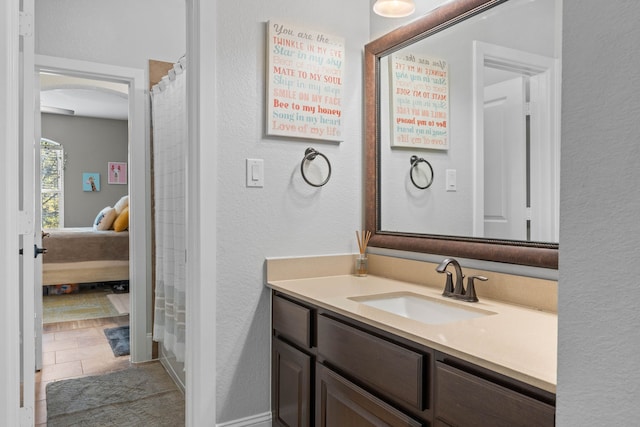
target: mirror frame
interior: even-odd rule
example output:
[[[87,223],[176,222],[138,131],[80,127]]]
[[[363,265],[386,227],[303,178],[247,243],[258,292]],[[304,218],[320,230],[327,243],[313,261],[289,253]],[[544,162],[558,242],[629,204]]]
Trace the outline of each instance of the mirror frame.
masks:
[[[364,57],[365,123],[365,227],[373,233],[368,246],[414,252],[434,254],[554,269],[558,269],[558,244],[453,236],[423,234],[404,232],[391,232],[381,230],[381,203],[380,192],[381,182],[379,145],[380,141],[380,111],[379,58],[451,26],[507,0],[458,0],[444,5],[436,10],[365,45]]]

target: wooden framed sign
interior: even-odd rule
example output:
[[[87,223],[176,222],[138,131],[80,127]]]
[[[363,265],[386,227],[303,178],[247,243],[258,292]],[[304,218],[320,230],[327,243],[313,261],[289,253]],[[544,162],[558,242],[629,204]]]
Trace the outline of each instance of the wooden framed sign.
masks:
[[[423,148],[445,150],[449,148],[449,78],[447,61],[417,54],[404,53],[392,55],[390,63],[391,117],[391,146],[402,147]]]
[[[338,141],[343,140],[343,94],[345,58],[344,38],[302,28],[293,25],[271,20],[268,24],[267,45],[267,82],[266,134],[270,135]]]

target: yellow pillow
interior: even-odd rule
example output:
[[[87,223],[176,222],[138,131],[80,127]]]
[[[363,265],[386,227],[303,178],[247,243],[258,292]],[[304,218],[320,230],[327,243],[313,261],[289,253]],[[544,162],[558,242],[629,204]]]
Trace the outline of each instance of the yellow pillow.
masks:
[[[113,229],[118,232],[120,232],[128,229],[129,225],[129,208],[128,206],[123,209],[123,211],[118,216],[115,220],[113,224]]]

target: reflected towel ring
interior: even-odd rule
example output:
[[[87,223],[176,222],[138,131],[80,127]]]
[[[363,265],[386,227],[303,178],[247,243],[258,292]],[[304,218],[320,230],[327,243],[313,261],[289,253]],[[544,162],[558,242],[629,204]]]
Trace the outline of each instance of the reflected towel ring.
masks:
[[[331,176],[331,164],[329,160],[325,155],[310,147],[305,150],[305,155],[302,160],[300,168],[302,176],[306,183],[314,187],[321,187],[325,185],[329,180]],[[305,162],[309,161],[310,162],[315,160],[317,156],[321,156],[326,161],[328,168],[328,172],[326,178],[319,184],[311,182],[307,177],[305,173]]]
[[[426,189],[430,187],[433,183],[434,175],[433,169],[431,165],[428,161],[423,158],[419,158],[413,154],[410,159],[411,166],[410,171],[410,178],[413,185],[419,189]],[[425,163],[428,167],[431,175],[427,177],[427,181],[428,181],[426,185],[422,186],[417,183],[414,178],[414,170],[417,170],[420,163]]]

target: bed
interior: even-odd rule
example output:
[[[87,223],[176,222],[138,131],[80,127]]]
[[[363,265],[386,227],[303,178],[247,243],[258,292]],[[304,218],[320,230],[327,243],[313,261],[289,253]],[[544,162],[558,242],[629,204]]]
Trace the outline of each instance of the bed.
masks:
[[[43,285],[52,285],[76,283],[85,283],[119,281],[129,280],[129,231],[123,231],[116,232],[112,230],[98,231],[90,227],[75,228],[47,229],[48,236],[43,239],[43,246],[48,250],[43,256]]]

